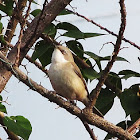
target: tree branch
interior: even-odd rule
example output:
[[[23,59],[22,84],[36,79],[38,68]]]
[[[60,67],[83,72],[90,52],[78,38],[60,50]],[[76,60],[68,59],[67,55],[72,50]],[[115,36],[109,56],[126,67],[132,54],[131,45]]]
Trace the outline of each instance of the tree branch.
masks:
[[[20,60],[19,60],[21,64],[21,62],[34,43],[37,40],[44,30],[45,27],[49,25],[62,10],[73,0],[51,0],[51,2],[46,5],[48,6],[45,6],[43,13],[41,17],[41,19],[40,16],[35,17],[31,24],[29,26],[24,33],[23,37],[22,38],[21,43]],[[0,68],[0,93],[2,92],[6,84],[10,78],[11,76],[11,72],[6,70],[1,67]],[[12,62],[10,63],[15,63],[16,58],[17,54],[17,43],[13,49],[9,52],[8,57],[8,59]],[[39,19],[40,19],[39,25],[37,24]],[[35,29],[37,28],[37,30]],[[36,30],[36,33],[35,31]]]
[[[90,19],[86,17],[85,16],[78,13],[70,10],[68,8],[67,10],[76,15],[82,18],[91,23],[95,25],[101,29],[116,37],[118,38],[118,35],[106,28],[97,23]],[[123,37],[122,40],[123,40],[128,43],[140,50],[140,46],[139,46],[133,42]]]
[[[127,131],[132,134],[136,133],[136,130],[139,126],[140,128],[140,117],[133,125],[129,127]]]
[[[5,38],[6,42],[10,43],[14,34],[16,27],[20,18],[19,17],[21,16],[24,9],[26,5],[27,1],[28,0],[19,0],[16,6],[13,11],[13,13],[9,22],[7,28],[5,35]],[[6,55],[8,49],[6,48],[8,47],[6,44],[3,50],[3,53],[4,51]]]
[[[123,92],[122,91],[114,85],[107,79],[106,78],[105,84],[107,87],[111,89],[111,90],[119,95]],[[84,69],[85,68],[90,68],[90,67],[87,63],[77,56],[73,54],[74,60],[76,63],[80,65],[80,67]],[[42,67],[41,64],[36,61],[33,61],[29,55],[26,55],[25,58],[29,60],[29,62],[33,63],[34,64],[41,70],[46,74],[47,74],[47,70]],[[42,34],[41,37],[43,39],[50,43],[57,45],[60,45],[60,43],[58,43],[58,42],[47,35]]]
[[[38,92],[40,94],[46,98],[50,99],[48,100],[55,103],[61,107],[65,109],[72,114],[76,116],[82,121],[84,121],[83,120],[89,124],[94,125],[104,130],[121,139],[134,140],[136,140],[136,138],[127,132],[122,129],[123,128],[118,127],[111,123],[107,121],[95,114],[89,111],[89,109],[85,108],[87,109],[82,110],[76,106],[72,105],[70,102],[66,101],[55,93],[56,92],[52,92],[46,89],[42,86],[38,84],[21,71],[18,67],[12,65],[8,59],[0,52],[0,58],[1,62],[5,65],[7,69],[11,71],[15,77],[16,77],[25,84],[33,90]]]
[[[21,25],[20,23],[21,27],[21,28],[18,41],[17,44],[17,53],[15,65],[19,66],[18,65],[20,56],[20,49],[21,41],[23,36],[23,32],[26,25],[27,18],[28,18],[31,6],[31,4],[33,0],[30,0],[29,3],[28,9],[27,9],[25,17],[22,18],[23,19]],[[20,16],[22,17],[22,15]]]
[[[94,108],[93,107],[95,104],[101,90],[101,88],[103,85],[108,76],[109,73],[113,65],[113,63],[114,63],[119,52],[123,36],[124,30],[125,30],[126,22],[126,11],[125,7],[124,0],[120,0],[120,5],[121,11],[120,9],[121,15],[121,23],[118,37],[115,45],[114,48],[113,54],[111,59],[108,63],[104,70],[103,71],[103,72],[95,89],[95,90],[92,91],[91,95],[92,99],[93,99],[91,103],[90,108]]]
[[[89,134],[92,139],[93,140],[97,140],[97,139],[92,129],[90,128],[88,123],[84,121],[82,121],[84,126],[85,126],[85,127]]]
[[[33,61],[31,57],[28,55],[25,56],[25,57],[28,61],[32,63],[38,68],[42,71],[47,75],[48,75],[48,70],[43,68],[41,64],[36,61]]]

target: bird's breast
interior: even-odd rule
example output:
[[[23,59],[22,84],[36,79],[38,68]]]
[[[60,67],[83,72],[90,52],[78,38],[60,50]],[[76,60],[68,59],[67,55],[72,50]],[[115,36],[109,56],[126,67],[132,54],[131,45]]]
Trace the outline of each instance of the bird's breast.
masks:
[[[49,77],[52,85],[55,91],[62,96],[70,100],[80,100],[80,102],[83,98],[87,98],[87,90],[86,92],[85,87],[82,81],[76,74],[67,62],[67,65],[66,63],[62,64],[63,63],[58,63],[56,64],[51,64],[48,74],[49,74]]]

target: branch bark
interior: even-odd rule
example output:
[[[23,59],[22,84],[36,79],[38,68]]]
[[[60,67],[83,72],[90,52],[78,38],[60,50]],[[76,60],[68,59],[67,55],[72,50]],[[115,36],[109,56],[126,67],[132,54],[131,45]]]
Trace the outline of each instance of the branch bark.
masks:
[[[19,61],[21,62],[27,53],[34,43],[39,37],[44,30],[45,27],[49,25],[62,10],[73,0],[53,0],[45,6],[44,10],[41,16],[37,16],[32,22],[27,29],[24,34],[21,41],[21,48]],[[2,69],[4,68],[1,66],[0,67],[0,93],[2,92],[6,84],[10,78],[11,76],[11,72],[6,69]],[[9,52],[8,57],[8,59],[12,62],[10,63],[15,63],[16,58],[17,54],[17,43],[13,49]]]
[[[20,17],[21,16],[24,9],[26,5],[27,1],[28,0],[19,0],[15,8],[14,9],[13,13],[9,22],[7,28],[5,35],[5,38],[6,42],[10,43],[14,34],[16,27],[19,21]],[[3,53],[4,51],[6,55],[8,48],[8,47],[9,46],[5,45],[4,48]]]
[[[16,77],[25,84],[33,90],[40,94],[46,98],[50,99],[48,100],[55,103],[61,107],[65,109],[70,113],[76,116],[82,121],[84,121],[83,120],[89,124],[97,126],[97,127],[102,129],[121,139],[132,140],[136,140],[136,138],[126,131],[125,132],[122,128],[118,127],[111,123],[105,120],[97,115],[93,113],[88,109],[86,108],[83,110],[82,110],[76,106],[72,105],[70,102],[66,101],[55,93],[56,92],[52,92],[46,89],[42,86],[38,84],[21,71],[19,68],[14,65],[12,65],[8,59],[0,52],[0,58],[1,62],[5,65],[7,69],[11,71],[15,77]]]

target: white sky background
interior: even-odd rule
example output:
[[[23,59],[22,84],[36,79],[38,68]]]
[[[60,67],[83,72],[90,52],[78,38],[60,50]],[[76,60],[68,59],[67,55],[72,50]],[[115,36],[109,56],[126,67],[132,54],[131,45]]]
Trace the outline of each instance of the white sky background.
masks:
[[[20,82],[13,76],[9,81],[6,87],[6,91],[3,91],[2,95],[5,100],[8,96],[8,102],[12,105],[6,105],[8,112],[8,116],[15,115],[22,115],[30,120],[33,130],[29,140],[44,140],[49,139],[54,140],[58,139],[65,140],[65,139],[70,140],[72,139],[77,140],[90,140],[90,137],[83,125],[75,116],[73,116],[63,109],[59,108],[56,104],[50,102],[45,98],[41,96],[37,93],[31,90],[21,82]],[[118,1],[114,0],[105,0],[107,1],[99,0],[88,0],[88,2],[85,0],[72,1],[71,5],[78,8],[75,10],[105,27],[118,34],[118,32],[120,25],[120,12],[119,5]],[[129,39],[139,45],[140,45],[139,33],[140,31],[140,7],[139,9],[140,1],[138,0],[126,0],[127,20],[127,24],[125,32],[125,38]],[[124,41],[122,47],[128,47],[130,48],[121,50],[119,56],[125,57],[130,63],[122,62],[117,62],[113,67],[112,71],[118,72],[123,69],[130,69],[135,71],[140,72],[140,64],[137,58],[140,54],[140,51]],[[116,38],[110,35],[105,36],[97,37],[84,40],[81,41],[85,49],[92,51],[96,54],[105,56],[107,55],[111,55],[113,49],[113,45],[105,45],[100,54],[99,51],[104,43],[112,41],[115,43]],[[62,16],[59,20],[72,23],[77,26],[81,30],[85,32],[95,32],[104,33],[108,34],[92,24],[85,21],[75,16],[70,17],[68,16]],[[28,63],[28,61],[24,60],[23,64],[28,64],[27,68],[29,72],[29,77],[46,87],[47,89],[52,90],[52,88],[49,82],[48,78],[46,78],[44,73],[40,73],[39,69],[36,69],[34,65]],[[125,114],[123,110],[120,105],[119,101],[116,97],[113,107],[109,113],[104,117],[109,121],[116,124],[124,120]],[[123,88],[129,87],[132,83],[136,83],[140,82],[140,79],[132,78],[127,81],[123,81]],[[99,140],[103,140],[106,134],[105,132],[93,127],[95,133]],[[0,137],[4,140],[6,140],[7,136],[4,131],[0,128]],[[89,91],[91,91],[97,82],[93,81],[93,82],[88,84]],[[25,72],[26,72],[23,67],[20,68]],[[60,40],[65,41],[63,40],[67,38],[61,38]]]

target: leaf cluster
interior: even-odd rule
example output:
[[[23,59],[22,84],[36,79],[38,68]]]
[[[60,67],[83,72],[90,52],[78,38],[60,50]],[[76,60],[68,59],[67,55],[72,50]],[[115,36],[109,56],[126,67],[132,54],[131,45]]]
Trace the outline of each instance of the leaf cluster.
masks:
[[[100,56],[90,51],[86,51],[80,40],[85,40],[89,38],[98,37],[105,35],[106,34],[91,32],[83,32],[76,26],[71,23],[67,22],[57,22],[53,21],[49,26],[47,26],[42,34],[56,41],[59,37],[67,37],[68,41],[64,42],[67,47],[71,50],[74,55],[78,57],[90,66],[83,68],[78,62],[77,64],[81,70],[82,73],[85,80],[91,82],[99,79],[103,71],[102,62],[106,61],[109,62],[112,56]],[[112,108],[114,101],[115,97],[119,98],[122,106],[126,114],[126,116],[130,115],[131,119],[130,124],[135,122],[140,116],[140,83],[132,85],[128,88],[123,90],[122,80],[126,80],[133,77],[140,77],[140,73],[130,70],[123,70],[117,73],[110,71],[107,81],[113,85],[114,89],[113,90],[110,86],[106,84],[105,87],[102,88],[97,101],[96,106],[104,115]],[[31,125],[28,119],[27,119],[22,116],[9,116],[11,117],[6,116],[3,121],[5,126],[12,132],[26,140],[28,139],[31,133],[32,129]],[[45,39],[41,38],[40,40],[35,43],[35,47],[32,56],[32,60],[34,61],[38,59],[43,67],[47,66],[51,63],[51,59],[52,53],[56,44]],[[10,0],[4,0],[0,5],[0,11],[6,15],[10,17],[12,15],[14,6],[14,1]],[[4,38],[3,31],[3,25],[0,20],[0,41],[3,45],[6,43]],[[2,96],[0,96],[0,111],[7,114],[6,108],[3,104]],[[34,17],[38,16],[41,12],[41,9],[36,9],[29,14]],[[73,14],[69,11],[65,9],[57,16],[63,16]],[[123,61],[124,62],[129,63],[126,59],[118,56],[115,60],[119,63]],[[125,124],[124,122],[117,124],[123,128]],[[113,137],[108,134],[106,139]],[[119,93],[115,89],[120,89],[118,90],[123,92]],[[62,35],[58,33],[62,31]],[[95,70],[95,65],[97,67]]]

